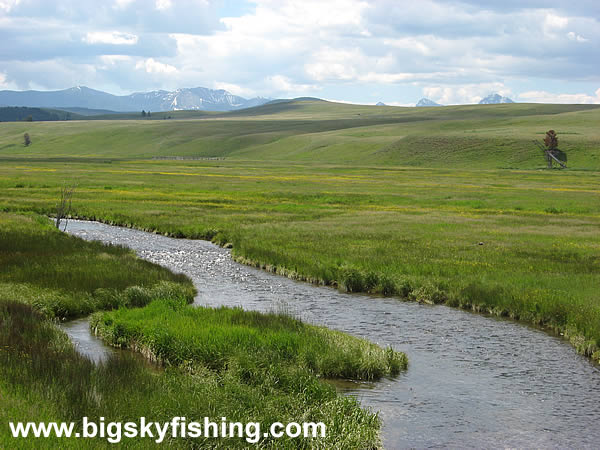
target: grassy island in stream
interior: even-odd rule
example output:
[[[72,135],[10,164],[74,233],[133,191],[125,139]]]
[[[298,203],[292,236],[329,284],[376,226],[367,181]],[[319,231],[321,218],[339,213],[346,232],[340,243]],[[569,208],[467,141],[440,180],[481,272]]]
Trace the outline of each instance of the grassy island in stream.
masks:
[[[406,365],[405,356],[342,333],[307,325],[286,316],[263,314],[227,308],[197,310],[187,304],[193,297],[194,290],[188,278],[137,258],[127,248],[86,241],[58,232],[43,216],[4,214],[0,215],[0,359],[0,447],[40,448],[40,439],[22,439],[17,443],[10,434],[9,421],[61,421],[81,423],[83,416],[98,421],[101,416],[108,421],[136,421],[143,416],[153,421],[166,422],[177,415],[191,419],[209,417],[219,422],[222,416],[232,421],[261,423],[263,427],[275,422],[325,422],[327,431],[325,439],[260,439],[264,448],[292,448],[316,446],[326,448],[378,447],[380,421],[375,413],[362,409],[355,399],[338,395],[333,387],[319,380],[320,376],[368,379],[395,374]],[[95,324],[110,343],[135,342],[172,365],[156,371],[124,351],[98,366],[76,352],[67,337],[53,322],[53,317],[73,317],[90,312],[115,308],[114,312],[97,312]],[[245,439],[168,439],[170,448],[213,446],[227,448],[248,446]],[[111,446],[106,439],[52,439],[44,439],[43,445],[65,448],[102,448]],[[122,442],[132,448],[148,448],[152,439],[135,439]],[[210,331],[204,334],[191,326]]]

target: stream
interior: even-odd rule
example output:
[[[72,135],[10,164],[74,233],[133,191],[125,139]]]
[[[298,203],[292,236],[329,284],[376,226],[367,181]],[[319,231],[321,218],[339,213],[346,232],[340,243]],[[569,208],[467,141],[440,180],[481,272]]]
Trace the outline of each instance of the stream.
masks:
[[[295,281],[236,263],[230,257],[229,251],[206,241],[170,238],[135,230],[86,221],[69,221],[67,232],[89,240],[98,240],[131,247],[141,257],[187,275],[193,280],[198,292],[194,304],[210,306],[236,306],[259,311],[284,311],[308,322],[347,332],[406,353],[409,359],[409,369],[395,378],[372,383],[339,382],[338,389],[359,399],[362,405],[379,411],[383,422],[382,437],[385,448],[430,447],[479,448],[597,448],[600,441],[600,368],[578,354],[565,340],[534,328],[507,320],[475,314],[443,306],[430,306],[396,299],[341,293],[334,289]],[[62,325],[81,352],[99,361],[112,351],[91,334],[85,320],[77,320]]]

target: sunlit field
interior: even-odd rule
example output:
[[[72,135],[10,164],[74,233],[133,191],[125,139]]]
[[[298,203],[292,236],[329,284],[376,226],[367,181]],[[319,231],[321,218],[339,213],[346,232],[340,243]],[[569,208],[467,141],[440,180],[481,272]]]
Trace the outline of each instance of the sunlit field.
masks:
[[[274,105],[202,119],[159,121],[99,121],[0,125],[0,207],[8,211],[33,211],[51,215],[62,184],[77,185],[73,203],[73,215],[183,237],[210,239],[221,244],[231,243],[236,259],[296,278],[355,292],[366,292],[431,303],[444,303],[539,324],[567,335],[582,353],[599,358],[600,330],[599,263],[600,188],[600,109],[585,105],[502,105],[429,108],[358,107],[316,101]],[[547,170],[541,151],[533,144],[550,128],[557,130],[561,149],[568,153],[568,170]],[[20,141],[26,130],[34,143],[26,149]]]

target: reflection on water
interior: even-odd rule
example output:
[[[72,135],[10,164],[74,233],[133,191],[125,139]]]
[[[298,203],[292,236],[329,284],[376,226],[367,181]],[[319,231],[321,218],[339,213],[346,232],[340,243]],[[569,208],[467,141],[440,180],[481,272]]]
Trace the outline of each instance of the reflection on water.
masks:
[[[135,250],[139,256],[191,276],[198,290],[195,304],[214,306],[227,305],[262,311],[285,310],[306,321],[344,331],[405,352],[409,358],[409,369],[395,379],[371,383],[335,382],[340,389],[359,398],[362,404],[380,412],[384,425],[382,433],[387,448],[425,447],[512,447],[593,448],[598,446],[600,435],[600,370],[578,354],[564,341],[540,331],[511,322],[468,313],[443,306],[431,306],[391,299],[344,294],[332,289],[297,282],[235,263],[229,258],[229,251],[204,241],[176,239],[92,222],[70,221],[67,231],[84,238],[125,245]]]

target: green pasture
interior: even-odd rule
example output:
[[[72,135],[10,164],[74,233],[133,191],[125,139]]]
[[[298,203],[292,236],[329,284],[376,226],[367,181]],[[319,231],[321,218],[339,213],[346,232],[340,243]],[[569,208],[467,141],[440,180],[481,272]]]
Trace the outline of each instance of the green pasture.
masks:
[[[233,245],[233,254],[238,260],[298,279],[338,286],[342,289],[451,305],[508,316],[565,333],[583,354],[594,355],[600,343],[599,253],[600,197],[600,109],[592,105],[482,105],[436,108],[405,108],[340,105],[316,100],[273,104],[199,119],[156,121],[98,121],[0,124],[0,208],[9,211],[33,211],[51,215],[62,184],[77,185],[73,206],[75,215],[182,237],[203,238]],[[549,128],[558,131],[559,147],[568,154],[568,170],[547,170],[541,152],[532,141],[540,140]],[[25,149],[21,142],[24,131],[30,134],[33,144]]]

